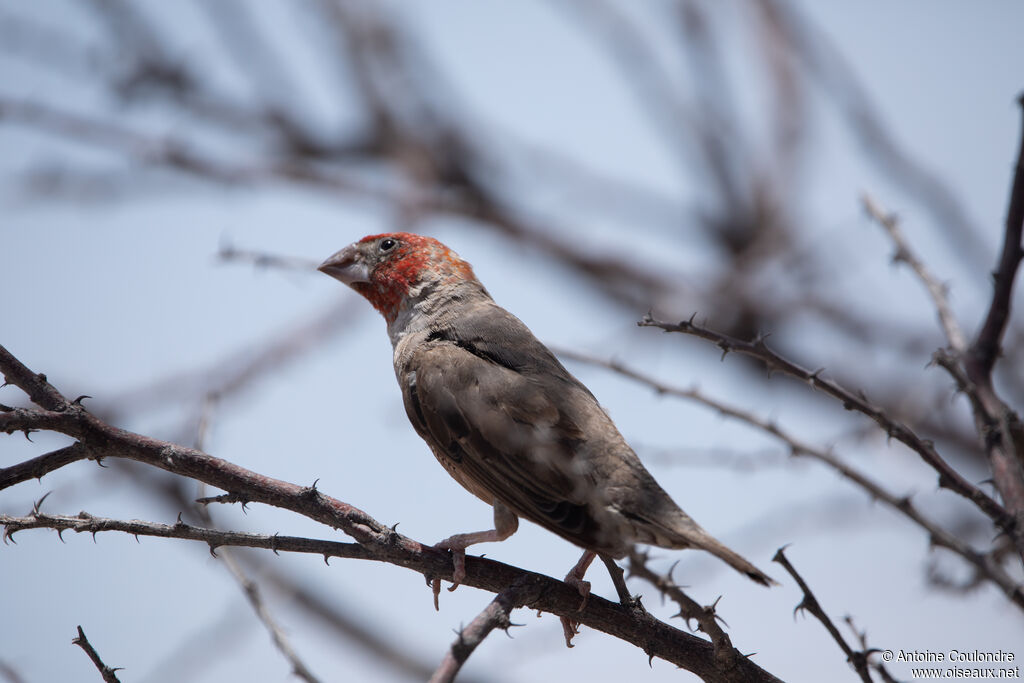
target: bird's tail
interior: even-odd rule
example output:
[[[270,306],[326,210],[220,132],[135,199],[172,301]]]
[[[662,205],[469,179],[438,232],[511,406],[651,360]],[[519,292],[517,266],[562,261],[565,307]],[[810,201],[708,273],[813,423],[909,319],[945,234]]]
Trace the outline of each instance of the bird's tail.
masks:
[[[754,581],[765,586],[779,585],[777,582],[739,554],[729,548],[712,536],[684,512],[676,507],[671,518],[671,525],[657,524],[662,533],[656,533],[655,544],[664,547],[685,548],[689,547],[702,549],[711,553]]]
[[[743,557],[705,532],[702,538],[692,540],[693,545],[708,551],[754,581],[765,586],[779,585],[778,583]]]

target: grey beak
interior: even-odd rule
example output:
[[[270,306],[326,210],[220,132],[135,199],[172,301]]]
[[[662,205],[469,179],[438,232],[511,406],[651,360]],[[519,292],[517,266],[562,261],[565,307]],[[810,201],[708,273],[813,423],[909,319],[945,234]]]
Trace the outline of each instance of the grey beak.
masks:
[[[361,253],[355,244],[346,247],[327,258],[318,268],[318,270],[346,284],[351,285],[358,282],[370,282],[370,276],[369,269],[364,261]]]

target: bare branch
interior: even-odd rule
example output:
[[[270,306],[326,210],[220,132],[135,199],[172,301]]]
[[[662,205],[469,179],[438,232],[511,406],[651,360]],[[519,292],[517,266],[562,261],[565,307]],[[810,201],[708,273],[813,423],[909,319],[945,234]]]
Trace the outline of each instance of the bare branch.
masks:
[[[1011,601],[1024,609],[1024,587],[1003,570],[997,558],[990,554],[981,553],[925,515],[913,504],[909,496],[897,496],[828,450],[817,448],[796,438],[773,422],[764,420],[749,412],[710,397],[695,388],[683,388],[670,385],[628,367],[617,361],[611,361],[560,348],[557,353],[562,357],[608,369],[651,388],[659,394],[690,400],[707,407],[724,416],[735,419],[769,435],[785,444],[793,455],[810,457],[832,468],[869,494],[873,500],[879,500],[909,519],[926,532],[932,546],[947,548],[972,565],[979,575],[999,586]]]
[[[868,153],[867,157],[889,180],[909,193],[924,211],[928,212],[955,242],[958,250],[972,265],[981,266],[987,258],[985,246],[978,236],[983,233],[971,221],[957,193],[937,174],[911,155],[885,124],[869,94],[846,59],[800,11],[795,4],[778,0],[760,0],[761,4],[769,6],[779,29],[808,74],[816,80],[822,89],[832,97],[850,129]]]
[[[862,204],[867,214],[887,232],[896,249],[892,261],[905,263],[912,269],[929,293],[950,347],[958,354],[964,353],[967,348],[966,339],[952,311],[949,303],[947,287],[939,281],[913,251],[900,229],[898,218],[893,214],[885,212],[866,192],[861,198]]]
[[[78,636],[72,640],[72,644],[77,645],[82,648],[100,673],[103,679],[107,683],[120,683],[116,675],[117,668],[112,668],[104,664],[99,655],[88,640],[80,624],[77,628]]]
[[[639,552],[634,548],[629,557],[629,575],[642,578],[650,583],[664,595],[668,597],[678,605],[680,611],[676,616],[683,618],[689,627],[690,620],[697,621],[698,629],[708,635],[715,647],[716,659],[726,666],[731,666],[744,655],[734,648],[729,637],[719,625],[716,610],[718,600],[712,605],[702,606],[686,594],[679,585],[675,583],[671,576],[671,571],[665,576],[659,575],[647,566],[648,554]]]
[[[868,667],[868,656],[872,653],[868,651],[856,651],[851,648],[823,609],[805,581],[784,555],[784,548],[779,548],[772,561],[779,562],[796,581],[803,592],[803,598],[794,610],[794,615],[801,610],[807,610],[819,620],[843,651],[848,661],[854,668],[864,683],[872,683]]]
[[[869,658],[872,653],[878,652],[878,648],[870,648],[867,643],[867,635],[866,631],[858,631],[851,616],[847,615],[844,620],[848,626],[855,635],[860,645],[860,648]],[[882,662],[880,661],[868,662],[869,666],[875,670],[882,679],[884,683],[898,683],[888,671]]]
[[[77,442],[71,445],[4,468],[0,468],[0,491],[15,484],[35,478],[40,479],[46,474],[78,461],[93,458],[89,450],[80,443]]]
[[[997,269],[994,274],[994,289],[991,303],[984,322],[971,348],[972,364],[976,366],[971,372],[978,377],[990,375],[999,352],[1000,342],[1010,315],[1012,289],[1016,274],[1024,252],[1022,245],[1022,230],[1024,226],[1024,135],[1022,135],[1021,146],[1018,153],[1010,196],[1002,249]],[[1017,101],[1024,112],[1024,95]]]
[[[259,548],[279,552],[290,552],[322,555],[326,558],[333,557],[353,559],[374,559],[373,553],[358,544],[289,536],[253,534],[199,527],[179,521],[172,525],[136,520],[125,521],[94,516],[84,512],[74,515],[55,515],[34,511],[31,515],[20,517],[0,514],[0,523],[4,528],[4,541],[12,540],[16,533],[23,530],[45,528],[62,532],[66,530],[95,535],[104,532],[123,532],[137,537],[143,536],[201,541],[208,545],[211,553],[216,556],[216,549],[225,546]]]
[[[782,357],[767,347],[762,336],[751,342],[736,339],[693,323],[692,319],[673,324],[657,320],[647,314],[638,324],[643,327],[656,327],[665,331],[689,334],[713,342],[725,353],[736,352],[753,357],[763,362],[770,371],[778,371],[801,380],[838,401],[847,410],[855,410],[870,418],[890,437],[903,443],[916,453],[938,473],[939,486],[958,493],[972,502],[1004,532],[1012,535],[1024,545],[1024,527],[1018,527],[1014,519],[1003,506],[969,482],[942,458],[931,442],[920,437],[908,426],[892,419],[882,410],[870,403],[862,393],[854,393],[832,381],[821,377],[821,370],[810,371]]]
[[[508,588],[499,593],[485,609],[467,626],[459,631],[457,638],[430,679],[430,683],[452,683],[465,662],[480,643],[496,628],[506,631],[513,625],[510,620],[511,612],[516,608],[527,604],[530,598],[530,593],[537,588],[526,581],[518,581]]]
[[[269,633],[276,649],[284,656],[291,666],[293,675],[308,683],[318,683],[319,679],[311,672],[306,664],[299,656],[281,628],[276,622],[263,600],[256,583],[248,577],[230,552],[225,552],[220,557],[242,589],[248,601],[261,622]]]

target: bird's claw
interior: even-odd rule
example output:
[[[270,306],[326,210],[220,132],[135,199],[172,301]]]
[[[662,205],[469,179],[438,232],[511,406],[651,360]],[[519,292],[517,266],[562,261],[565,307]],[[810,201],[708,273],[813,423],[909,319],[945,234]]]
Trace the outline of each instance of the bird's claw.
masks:
[[[563,628],[563,633],[567,648],[573,648],[574,646],[572,642],[573,637],[579,633],[579,622],[574,621],[566,617],[559,617]]]
[[[448,589],[449,592],[456,590],[464,580],[466,575],[465,566],[465,548],[452,547],[448,538],[433,547],[443,550],[448,550],[452,553],[453,569],[452,585]],[[434,578],[431,582],[435,610],[439,611],[439,597],[441,582],[440,578]]]

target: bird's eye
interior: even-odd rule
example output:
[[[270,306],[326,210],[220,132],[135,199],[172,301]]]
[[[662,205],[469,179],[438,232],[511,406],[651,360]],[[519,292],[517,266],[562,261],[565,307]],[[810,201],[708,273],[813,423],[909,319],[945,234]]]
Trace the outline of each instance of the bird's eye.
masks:
[[[397,245],[397,241],[391,238],[386,238],[380,241],[379,247],[381,251],[389,251]]]

